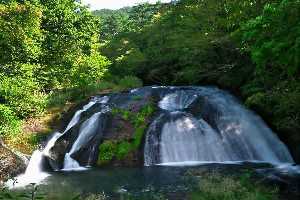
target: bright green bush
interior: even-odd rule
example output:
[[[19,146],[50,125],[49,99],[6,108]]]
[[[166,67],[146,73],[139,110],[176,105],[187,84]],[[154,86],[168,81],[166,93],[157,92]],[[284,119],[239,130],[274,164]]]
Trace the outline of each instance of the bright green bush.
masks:
[[[72,81],[72,86],[79,87],[85,87],[88,85],[94,84],[96,82],[102,79],[110,63],[104,56],[102,56],[98,53],[93,53],[92,55],[83,57],[77,61],[78,63],[73,67],[71,71]]]
[[[8,134],[14,135],[20,132],[21,122],[15,115],[13,111],[7,106],[2,104],[0,104],[0,136],[5,136],[10,135]]]
[[[104,163],[104,164],[112,160],[115,154],[116,150],[117,150],[116,145],[113,141],[108,141],[110,140],[103,142],[99,147],[99,153],[98,164],[100,165]]]
[[[45,99],[45,95],[39,91],[39,87],[36,82],[32,79],[27,79],[20,77],[13,77],[9,78],[2,75],[2,79],[0,81],[0,98],[2,98],[3,102],[7,105],[15,112],[18,117],[23,118],[41,113],[44,109],[46,105]]]
[[[120,160],[124,159],[132,149],[132,145],[128,142],[127,141],[123,141],[119,143],[118,143],[117,147],[117,151],[115,152],[116,156],[117,159]]]
[[[4,65],[4,64],[20,62],[23,63],[29,62],[36,61],[41,54],[41,42],[43,38],[41,29],[40,29],[42,14],[41,8],[27,1],[21,4],[14,1],[10,1],[10,3],[4,4],[0,4],[0,64]]]

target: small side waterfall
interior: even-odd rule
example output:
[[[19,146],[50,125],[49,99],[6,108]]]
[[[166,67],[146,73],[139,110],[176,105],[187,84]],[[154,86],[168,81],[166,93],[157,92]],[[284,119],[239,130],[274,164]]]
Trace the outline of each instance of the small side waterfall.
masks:
[[[11,180],[7,183],[8,187],[12,188],[13,187],[23,187],[30,184],[31,183],[38,183],[45,179],[45,178],[49,176],[49,175],[43,168],[44,163],[45,161],[45,157],[48,153],[50,148],[54,145],[57,138],[61,135],[59,132],[55,132],[52,137],[48,142],[46,146],[43,151],[38,150],[34,151],[31,157],[30,161],[24,174],[21,175],[16,178],[16,183],[12,180]]]
[[[75,160],[71,157],[71,155],[80,150],[84,144],[85,144],[92,139],[94,135],[97,130],[99,122],[97,121],[101,120],[101,114],[107,112],[107,110],[104,110],[106,111],[96,113],[90,118],[82,124],[79,131],[79,135],[75,142],[74,142],[70,151],[65,155],[64,164],[63,170],[73,170],[80,169],[80,164]]]
[[[70,151],[65,154],[63,170],[80,170],[84,169],[76,160],[72,158],[72,155],[78,151],[92,139],[97,132],[98,127],[101,122],[99,122],[101,119],[101,115],[108,112],[109,110],[108,106],[103,106],[103,107],[100,112],[98,112],[94,114],[88,119],[82,123],[79,132],[77,139],[76,139],[71,148]],[[82,113],[90,108],[97,103],[101,105],[105,105],[109,100],[108,96],[103,96],[105,97],[91,99],[93,100],[86,105],[85,105],[82,110],[76,112],[74,116],[71,121],[67,127],[65,131],[66,132],[79,122],[81,113]]]
[[[10,187],[22,187],[30,184],[31,183],[38,183],[44,180],[44,179],[50,175],[45,171],[44,167],[46,158],[50,156],[50,150],[55,144],[58,139],[65,134],[77,124],[79,123],[82,112],[83,113],[89,109],[97,103],[104,104],[108,102],[109,98],[106,96],[99,98],[93,98],[88,104],[84,105],[82,109],[77,111],[74,115],[69,123],[65,129],[63,133],[57,132],[54,133],[43,150],[36,150],[32,155],[30,161],[24,174],[21,175],[16,178],[17,182],[15,183],[11,180],[6,184]],[[78,162],[71,157],[72,153],[79,149],[81,144],[85,142],[91,138],[95,131],[95,124],[99,118],[100,113],[95,113],[91,118],[84,122],[80,131],[80,135],[73,146],[74,146],[69,153],[66,153],[65,157],[64,170],[71,170],[75,169],[80,170],[85,169],[80,166]]]

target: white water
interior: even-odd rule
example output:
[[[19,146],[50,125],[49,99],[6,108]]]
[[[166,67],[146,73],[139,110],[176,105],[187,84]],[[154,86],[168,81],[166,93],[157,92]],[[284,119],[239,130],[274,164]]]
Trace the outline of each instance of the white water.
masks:
[[[64,132],[64,133],[66,132],[79,122],[81,114],[85,111],[87,110],[94,105],[97,101],[92,101],[87,104],[88,105],[83,106],[83,109],[76,112],[75,114],[69,123],[67,127]]]
[[[57,140],[62,134],[58,132],[55,132],[52,137],[48,142],[46,146],[43,151],[43,155],[48,156],[49,156],[49,152],[51,148],[55,145],[55,143]]]
[[[161,120],[154,120],[147,133],[144,156],[146,166],[155,164],[168,165],[183,165],[184,163],[188,165],[198,163],[209,163],[213,162],[217,163],[240,162],[248,161],[259,162],[265,162],[277,165],[284,163],[292,163],[294,162],[286,147],[278,138],[264,123],[258,116],[242,107],[228,94],[217,89],[209,88],[202,88],[199,90],[193,90],[194,94],[192,95],[191,91],[176,91],[163,97],[159,104],[160,108],[166,110],[167,114],[163,114],[157,118],[165,118],[163,124],[157,125]],[[203,110],[213,124],[211,125],[202,118],[200,112],[198,117],[184,111],[198,96],[201,97],[207,102],[201,105]],[[153,132],[161,132],[157,136],[153,136]],[[214,109],[207,109],[210,105]]]
[[[195,93],[183,91],[181,90],[170,94],[166,95],[158,104],[161,109],[172,111],[185,109],[186,108],[197,98],[197,95]]]
[[[77,151],[85,144],[90,140],[91,140],[98,126],[96,125],[95,125],[99,119],[101,112],[97,112],[99,113],[96,113],[90,118],[82,124],[79,131],[79,135],[77,139],[72,146],[71,150],[65,155],[64,164],[63,170],[75,170],[79,168],[81,169],[80,164],[70,156]]]
[[[17,176],[14,180],[10,180],[5,184],[10,188],[24,187],[32,183],[36,183],[37,184],[44,180],[45,178],[49,176],[49,174],[44,172],[41,169],[42,161],[43,155],[42,157],[43,152],[36,150],[32,155],[30,161],[24,174]]]
[[[91,101],[80,110],[76,112],[64,131],[63,133],[55,132],[51,138],[48,142],[43,151],[37,150],[32,154],[31,158],[24,174],[20,175],[15,178],[16,182],[13,180],[9,180],[6,185],[10,188],[17,187],[23,187],[32,183],[38,184],[39,183],[49,176],[49,174],[43,171],[43,160],[45,156],[49,156],[49,151],[55,144],[58,138],[64,134],[78,123],[80,119],[82,113],[86,111],[98,102],[99,103],[107,103],[109,99],[106,95],[105,97],[91,99]],[[65,160],[67,164],[66,166],[67,170],[72,169],[82,170],[83,168],[74,160],[70,157],[67,152]]]
[[[217,133],[203,120],[198,120],[192,117],[188,116],[184,116],[180,118],[173,121],[168,122],[163,126],[162,131],[160,147],[161,147],[161,163],[175,162],[196,161],[213,161],[218,162],[222,161],[235,160],[233,156],[234,154],[234,150],[226,151],[225,147],[219,139],[218,133]],[[177,113],[171,113],[171,116],[179,114]]]
[[[91,140],[95,134],[100,123],[101,117],[100,115],[104,113],[109,111],[109,108],[105,105],[103,109],[102,107],[102,111],[94,114],[87,120],[83,122],[79,130],[79,134],[77,139],[76,140],[73,144],[70,151],[69,152],[65,154],[63,170],[66,171],[75,171],[79,170],[80,171],[84,169],[76,160],[71,157],[71,155],[81,149],[81,147]],[[81,113],[85,111],[91,107],[96,103],[105,104],[109,101],[109,97],[105,96],[100,98],[96,98],[83,107],[83,110],[76,112],[75,116],[74,116],[69,125],[74,124],[73,126],[79,122]]]

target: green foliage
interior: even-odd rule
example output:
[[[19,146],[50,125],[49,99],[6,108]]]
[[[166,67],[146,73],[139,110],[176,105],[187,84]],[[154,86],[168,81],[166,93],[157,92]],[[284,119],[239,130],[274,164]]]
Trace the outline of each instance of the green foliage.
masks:
[[[98,53],[93,53],[92,55],[83,57],[81,61],[80,59],[76,65],[75,65],[71,71],[72,81],[72,85],[74,86],[83,87],[94,83],[103,77],[105,72],[106,72],[107,68],[106,67],[111,63],[103,56],[102,56]]]
[[[40,49],[42,38],[43,40],[42,32],[40,28],[42,15],[42,11],[40,7],[34,5],[27,1],[23,4],[21,4],[11,1],[11,3],[5,4],[0,4],[0,64],[2,65],[19,62],[23,63],[36,61],[41,53],[41,49]]]
[[[258,72],[263,73],[271,67],[281,69],[282,73],[292,76],[299,73],[300,60],[300,13],[299,15],[300,3],[298,0],[284,0],[280,2],[271,4],[269,3],[265,5],[262,15],[250,20],[244,25],[243,25],[241,30],[243,44],[245,44],[245,48],[250,51],[253,59],[257,66]]]
[[[123,74],[130,75],[136,75],[141,78],[147,83],[172,84],[198,84],[202,82],[207,82],[207,76],[215,81],[224,75],[230,73],[232,66],[240,66],[244,64],[244,59],[239,59],[240,55],[232,41],[228,39],[231,30],[235,30],[239,27],[238,20],[242,22],[257,14],[262,9],[263,5],[255,1],[243,1],[191,0],[182,0],[177,5],[165,7],[152,12],[152,20],[140,29],[129,32],[120,33],[100,50],[114,62],[109,70],[113,74],[118,75]],[[139,10],[148,10],[147,5],[140,5]],[[137,16],[136,22],[139,23]],[[143,15],[142,11],[139,15]]]
[[[106,141],[102,143],[99,148],[99,155],[98,164],[101,164],[106,163],[112,160],[117,149],[115,143],[112,141]]]
[[[46,105],[45,101],[45,97],[43,93],[39,91],[39,87],[36,82],[32,79],[24,78],[16,76],[10,77],[2,76],[0,83],[0,97],[5,104],[9,106],[15,112],[18,117],[23,118],[37,114],[42,112]]]
[[[116,35],[121,32],[124,32],[126,29],[126,23],[127,25],[130,9],[131,8],[121,8],[123,9],[115,10],[111,10],[105,9],[94,11],[93,10],[93,14],[100,17],[100,23],[101,21],[100,30],[100,36],[102,40],[107,40],[111,39]]]
[[[10,109],[9,107],[2,104],[0,104],[0,136],[11,134],[14,135],[20,132],[20,125],[21,125],[20,121]]]
[[[299,130],[300,118],[300,86],[299,81],[294,80],[294,81],[288,80],[290,81],[282,81],[276,84],[274,88],[272,88],[267,92],[263,91],[259,92],[255,92],[249,96],[246,100],[246,105],[252,109],[259,111],[266,119],[271,118],[273,124],[277,129],[282,131]],[[300,138],[297,133],[293,139],[295,141],[300,141]]]
[[[119,160],[121,160],[125,158],[132,150],[132,145],[127,141],[120,141],[106,140],[100,145],[99,150],[99,155],[97,164],[100,165],[106,164],[113,160],[115,158]]]
[[[93,51],[97,48],[98,39],[96,30],[99,25],[99,21],[84,7],[73,0],[43,0],[44,11],[43,12],[43,24],[42,28],[45,33],[45,38],[42,45],[43,53],[39,61],[44,64],[40,72],[43,73],[41,81],[45,87],[50,88],[62,86],[77,85],[81,85],[90,79],[82,74],[88,70],[93,70],[92,79],[96,77],[100,80],[105,70],[104,69],[109,63],[102,57]],[[78,84],[75,79],[79,77]],[[77,72],[79,73],[79,75],[73,74]]]
[[[127,141],[123,141],[119,143],[118,144],[116,154],[116,158],[119,160],[121,160],[125,158],[129,153],[132,149],[132,145],[128,142]]]
[[[146,26],[151,24],[155,17],[160,12],[168,7],[168,5],[158,2],[155,4],[143,3],[133,7],[125,7],[118,10],[111,10],[105,9],[94,11],[93,10],[93,14],[100,17],[101,24],[100,29],[100,35],[101,39],[106,40],[110,40],[117,36],[118,34],[122,34],[127,32],[136,31],[140,31]]]
[[[119,87],[128,89],[133,88],[141,87],[143,85],[142,81],[138,78],[133,76],[126,76],[123,78],[121,78],[118,82]]]
[[[142,125],[136,128],[134,135],[133,145],[134,149],[138,149],[141,145],[143,140],[144,134],[146,130],[147,126],[146,128],[146,124]]]
[[[106,140],[100,145],[99,150],[98,165],[106,164],[115,158],[119,160],[125,159],[128,154],[136,150],[141,146],[145,131],[147,127],[147,121],[149,117],[153,114],[155,110],[153,104],[148,104],[143,107],[136,113],[128,110],[114,108],[111,113],[115,116],[119,115],[126,121],[130,122],[133,126],[135,130],[133,134],[133,137],[131,141],[125,140]]]
[[[35,0],[21,1],[14,0],[10,1],[0,1],[0,104],[6,107],[1,107],[1,120],[7,121],[7,125],[1,125],[1,132],[5,132],[8,135],[16,132],[19,126],[15,125],[17,121],[36,116],[42,113],[47,106],[62,104],[67,103],[61,101],[69,101],[82,99],[89,95],[93,94],[106,87],[101,81],[110,63],[105,57],[100,55],[97,51],[100,45],[98,35],[99,20],[92,15],[90,11],[75,0]],[[9,110],[14,114],[7,114]],[[67,91],[63,95],[61,91]]]

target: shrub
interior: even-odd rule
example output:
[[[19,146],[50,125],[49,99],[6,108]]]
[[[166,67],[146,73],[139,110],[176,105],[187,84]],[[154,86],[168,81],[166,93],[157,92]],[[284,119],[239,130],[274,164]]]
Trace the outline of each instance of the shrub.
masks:
[[[143,85],[142,81],[138,78],[134,76],[125,76],[125,77],[119,80],[118,83],[119,87],[122,89],[128,89],[133,88],[142,87]]]
[[[16,77],[10,77],[2,76],[2,78],[0,81],[0,97],[4,103],[10,107],[12,111],[14,111],[18,117],[23,118],[35,115],[42,112],[46,106],[45,95],[41,93],[38,84],[32,79],[15,76]]]
[[[71,72],[72,76],[72,86],[87,87],[85,86],[90,85],[101,79],[106,71],[108,66],[110,65],[110,62],[103,56],[102,56],[98,53],[93,53],[92,55],[88,56],[83,56],[74,67]]]
[[[116,158],[119,160],[121,160],[125,158],[129,153],[132,149],[132,145],[128,142],[127,141],[123,141],[121,142],[117,145]]]
[[[299,38],[300,30],[299,26],[300,18],[299,12],[300,6],[300,2],[297,0],[283,0],[278,3],[268,4],[265,5],[262,15],[248,21],[241,29],[242,35],[241,39],[245,49],[250,50],[253,60],[256,62],[258,71],[262,73],[266,70],[273,70],[269,68],[270,64],[274,68],[279,68],[285,73],[291,76],[296,75],[299,71],[300,62],[299,57],[299,51],[300,45]]]
[[[104,163],[104,164],[112,160],[116,151],[116,145],[113,141],[109,141],[109,140],[104,142],[100,145],[99,149],[99,153],[98,164],[100,164],[100,165]]]
[[[0,105],[0,136],[2,135],[6,136],[10,134],[14,135],[20,132],[21,121],[17,118],[13,112],[8,106],[1,104]]]

